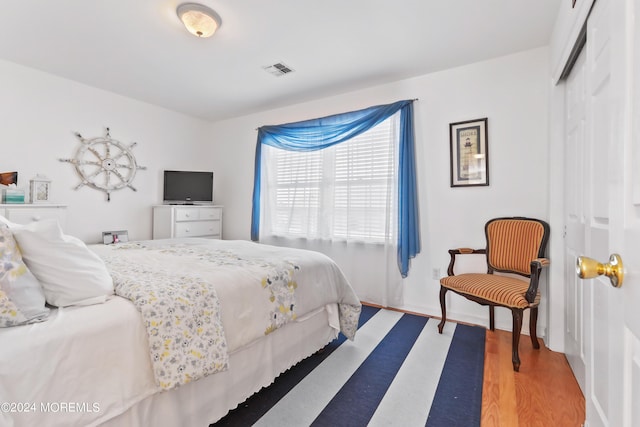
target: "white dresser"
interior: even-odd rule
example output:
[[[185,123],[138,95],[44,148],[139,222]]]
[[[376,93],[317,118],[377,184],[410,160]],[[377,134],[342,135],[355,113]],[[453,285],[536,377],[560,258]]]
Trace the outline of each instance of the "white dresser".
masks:
[[[0,204],[0,214],[12,222],[20,224],[27,224],[31,222],[49,219],[56,219],[64,231],[66,228],[66,205],[48,204]]]
[[[158,205],[153,207],[153,239],[192,237],[201,237],[217,239],[222,239],[222,206],[210,205]]]

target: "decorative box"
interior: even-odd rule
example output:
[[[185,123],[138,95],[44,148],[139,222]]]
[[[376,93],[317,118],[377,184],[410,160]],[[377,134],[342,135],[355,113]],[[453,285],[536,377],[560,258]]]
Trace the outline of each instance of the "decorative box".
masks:
[[[50,202],[51,180],[45,176],[41,175],[37,175],[36,177],[30,180],[30,203],[45,203]]]
[[[12,188],[5,188],[2,192],[2,203],[9,204],[25,204],[25,194],[24,190]]]

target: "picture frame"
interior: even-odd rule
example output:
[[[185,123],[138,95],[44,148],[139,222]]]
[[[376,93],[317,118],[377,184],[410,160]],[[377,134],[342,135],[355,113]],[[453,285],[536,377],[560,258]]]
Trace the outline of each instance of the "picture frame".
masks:
[[[489,186],[489,175],[487,118],[450,123],[450,179],[451,187]]]
[[[105,245],[121,243],[126,243],[129,241],[128,236],[128,230],[118,230],[116,231],[108,231],[102,232],[103,242]]]
[[[51,199],[51,180],[42,175],[38,175],[30,180],[30,203],[34,204],[41,203],[50,203]]]
[[[3,185],[7,186],[12,184],[17,185],[18,175],[18,171],[13,171],[15,172],[6,172],[0,173],[0,184]]]

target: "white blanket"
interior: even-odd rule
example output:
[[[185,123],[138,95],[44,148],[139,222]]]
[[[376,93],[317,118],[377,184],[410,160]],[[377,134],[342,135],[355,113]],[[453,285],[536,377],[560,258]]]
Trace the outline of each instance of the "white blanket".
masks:
[[[350,339],[354,337],[361,305],[337,266],[324,255],[314,252],[275,247],[244,241],[230,241],[193,239],[180,242],[154,241],[113,246],[110,252],[102,255],[114,279],[117,294],[132,300],[142,315],[147,329],[151,358],[157,383],[166,390],[227,368],[228,357],[227,348],[231,351],[275,330],[283,325],[320,307],[333,302],[339,302],[341,331]]]

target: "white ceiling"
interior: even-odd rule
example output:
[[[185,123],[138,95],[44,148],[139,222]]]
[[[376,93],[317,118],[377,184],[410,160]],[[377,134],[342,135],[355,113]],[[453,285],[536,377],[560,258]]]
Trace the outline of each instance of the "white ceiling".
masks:
[[[174,12],[181,0],[12,0],[0,4],[0,58],[120,94],[208,120],[219,120],[367,87],[547,45],[561,0],[201,0],[221,16],[223,25],[213,37],[199,40],[185,30]],[[268,73],[262,67],[282,61],[296,71],[278,78]]]

